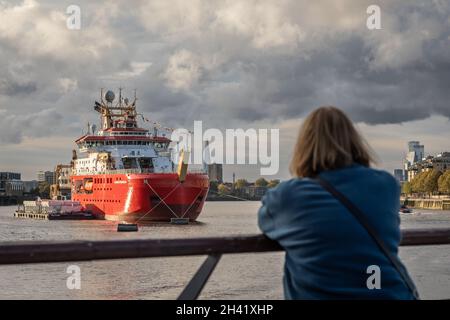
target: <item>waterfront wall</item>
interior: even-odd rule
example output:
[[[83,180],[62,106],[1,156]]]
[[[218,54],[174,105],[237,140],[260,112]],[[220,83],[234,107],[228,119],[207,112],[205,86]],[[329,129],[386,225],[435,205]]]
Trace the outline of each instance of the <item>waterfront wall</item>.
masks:
[[[404,199],[403,202],[406,205],[413,208],[431,209],[442,210],[450,210],[450,199]]]
[[[12,196],[0,195],[0,206],[8,206],[13,205],[22,204],[24,200],[28,200],[32,201],[36,199],[36,196],[34,195],[14,196]]]
[[[8,196],[0,195],[0,206],[4,206],[15,205],[19,203],[19,201],[18,197],[14,197]]]

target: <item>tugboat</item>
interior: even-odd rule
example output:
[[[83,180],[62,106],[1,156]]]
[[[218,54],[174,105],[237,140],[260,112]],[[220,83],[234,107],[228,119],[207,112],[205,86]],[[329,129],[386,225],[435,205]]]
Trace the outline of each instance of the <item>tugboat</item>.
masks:
[[[200,214],[208,192],[209,184],[208,175],[202,170],[198,172],[188,171],[182,154],[178,168],[172,159],[174,149],[169,147],[171,140],[154,128],[153,132],[138,126],[138,114],[136,110],[136,95],[133,102],[122,98],[121,90],[116,103],[114,92],[108,90],[104,96],[102,90],[100,102],[95,101],[94,110],[100,113],[100,128],[96,133],[96,125],[88,126],[88,132],[75,141],[78,147],[78,152],[74,149],[71,163],[72,169],[71,183],[72,191],[72,200],[79,201],[85,210],[92,212],[98,218],[135,223],[142,223],[156,221],[168,221],[180,219],[193,222]]]

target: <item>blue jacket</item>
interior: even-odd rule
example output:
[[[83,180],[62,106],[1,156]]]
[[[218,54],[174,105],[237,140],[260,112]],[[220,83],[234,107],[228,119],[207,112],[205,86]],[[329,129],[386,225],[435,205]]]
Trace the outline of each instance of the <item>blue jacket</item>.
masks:
[[[270,238],[277,241],[286,250],[283,282],[285,299],[413,299],[412,295],[399,274],[365,230],[343,205],[315,182],[308,178],[289,180],[281,183],[275,188],[268,191],[264,197],[258,214],[260,229]],[[393,254],[397,255],[401,235],[400,231],[399,206],[400,187],[395,178],[386,172],[355,164],[341,169],[323,172],[319,175],[331,184],[365,213],[369,221],[388,246]],[[373,271],[366,270],[373,264],[380,268],[381,289],[368,289],[367,282]],[[373,284],[373,278],[368,281]]]

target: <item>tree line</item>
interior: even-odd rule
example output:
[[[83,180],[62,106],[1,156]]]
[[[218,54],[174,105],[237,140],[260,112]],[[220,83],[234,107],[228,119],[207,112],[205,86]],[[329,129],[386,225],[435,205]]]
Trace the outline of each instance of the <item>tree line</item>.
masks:
[[[210,182],[210,187],[211,191],[214,191],[220,194],[225,195],[234,194],[233,190],[238,192],[251,184],[245,179],[238,179],[232,186],[232,188],[225,184],[224,183],[220,184],[214,181]],[[272,188],[276,186],[280,183],[280,180],[276,179],[269,181],[263,178],[258,178],[253,184],[254,186],[259,187],[263,187]]]
[[[402,187],[402,193],[408,195],[413,193],[424,194],[432,195],[437,193],[442,194],[450,194],[450,170],[447,170],[444,172],[434,169],[427,171],[423,171],[418,174],[410,181],[405,182]]]

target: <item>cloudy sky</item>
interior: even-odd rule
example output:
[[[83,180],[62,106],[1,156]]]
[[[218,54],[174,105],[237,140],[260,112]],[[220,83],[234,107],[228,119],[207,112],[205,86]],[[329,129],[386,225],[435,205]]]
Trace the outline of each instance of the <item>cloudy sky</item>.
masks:
[[[449,0],[372,1],[358,0],[302,1],[298,0],[256,1],[247,0],[217,1],[206,0],[108,1],[4,1],[0,0],[0,169],[23,172],[23,179],[34,179],[37,170],[50,169],[57,163],[69,161],[76,137],[80,135],[86,123],[97,121],[97,116],[92,108],[101,88],[125,87],[131,97],[137,88],[140,110],[148,117],[171,127],[193,127],[193,120],[202,120],[204,128],[279,128],[281,145],[279,178],[288,178],[287,165],[299,125],[306,114],[319,105],[335,105],[345,110],[358,125],[379,156],[379,166],[389,171],[400,166],[409,139],[419,140],[425,144],[426,153],[435,153],[450,149],[450,4]],[[69,30],[66,26],[66,8],[73,3],[81,8],[81,30]],[[366,27],[367,7],[375,2],[381,9],[381,30],[370,30]],[[260,171],[250,166],[235,166],[224,169],[228,180],[234,170],[238,176],[254,179]]]

